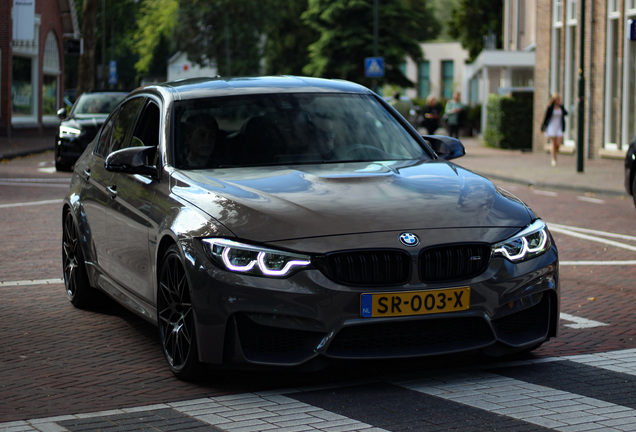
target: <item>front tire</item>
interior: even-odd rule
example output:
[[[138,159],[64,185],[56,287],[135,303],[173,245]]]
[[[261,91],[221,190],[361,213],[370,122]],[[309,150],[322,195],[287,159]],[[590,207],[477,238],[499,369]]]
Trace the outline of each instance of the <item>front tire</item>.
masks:
[[[173,245],[167,251],[163,260],[160,272],[157,301],[157,308],[159,335],[164,355],[173,374],[180,379],[187,380],[193,378],[199,372],[201,365],[198,359],[198,351],[196,339],[194,313],[192,305],[188,279],[177,247]]]
[[[73,163],[69,162],[64,159],[60,158],[56,158],[55,161],[55,167],[57,172],[72,172],[73,170]]]
[[[73,161],[60,155],[59,153],[60,151],[56,144],[56,146],[54,159],[56,171],[61,172],[72,172],[74,163]]]
[[[90,285],[79,239],[79,234],[77,229],[71,211],[66,211],[63,221],[63,238],[62,247],[63,271],[64,281],[68,298],[73,305],[78,308],[86,308],[94,305],[95,295],[95,291]]]

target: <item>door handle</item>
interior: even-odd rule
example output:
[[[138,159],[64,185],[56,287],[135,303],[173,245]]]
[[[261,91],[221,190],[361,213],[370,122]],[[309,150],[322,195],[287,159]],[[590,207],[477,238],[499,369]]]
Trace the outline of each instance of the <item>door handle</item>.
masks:
[[[83,174],[84,180],[88,182],[90,180],[91,174],[91,170],[89,169],[85,169],[83,172]]]
[[[109,194],[111,199],[115,199],[117,196],[117,189],[116,185],[111,185],[106,188]]]

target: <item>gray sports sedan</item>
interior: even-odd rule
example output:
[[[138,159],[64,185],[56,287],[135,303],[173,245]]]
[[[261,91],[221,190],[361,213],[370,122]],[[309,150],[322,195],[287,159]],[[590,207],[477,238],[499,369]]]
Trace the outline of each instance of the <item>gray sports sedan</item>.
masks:
[[[98,289],[158,327],[159,339],[170,370],[181,379],[195,379],[202,365],[318,366],[328,361],[417,357],[477,350],[496,355],[533,350],[557,334],[559,311],[558,251],[545,223],[519,199],[480,176],[448,161],[466,153],[461,142],[444,136],[421,136],[388,104],[371,90],[349,82],[297,77],[191,79],[133,90],[116,108],[76,164],[63,212],[63,269],[68,299],[79,308],[93,306]]]

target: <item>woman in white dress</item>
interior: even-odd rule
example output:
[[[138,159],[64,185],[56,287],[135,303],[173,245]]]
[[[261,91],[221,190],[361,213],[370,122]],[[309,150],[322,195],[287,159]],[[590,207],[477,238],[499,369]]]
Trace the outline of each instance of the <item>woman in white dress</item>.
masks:
[[[563,136],[565,129],[565,118],[567,112],[561,102],[560,94],[556,93],[551,96],[550,103],[547,108],[541,129],[548,138],[551,144],[551,162],[552,166],[557,166],[557,155],[560,147],[563,141]]]

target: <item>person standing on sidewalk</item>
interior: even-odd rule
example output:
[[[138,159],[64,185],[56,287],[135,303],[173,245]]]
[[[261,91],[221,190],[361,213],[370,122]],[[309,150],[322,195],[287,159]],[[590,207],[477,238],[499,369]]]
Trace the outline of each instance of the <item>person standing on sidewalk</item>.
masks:
[[[545,114],[544,120],[542,124],[541,130],[548,138],[551,144],[551,163],[553,167],[557,165],[557,155],[560,147],[563,141],[563,136],[565,129],[565,116],[568,114],[561,102],[561,98],[558,93],[554,93],[551,98]]]
[[[448,100],[445,107],[444,115],[444,119],[448,125],[449,131],[449,135],[457,139],[459,138],[459,130],[461,126],[461,117],[463,106],[460,100],[460,94],[457,92],[455,92],[452,99]]]
[[[433,96],[429,96],[427,104],[423,109],[423,117],[422,124],[427,130],[427,135],[434,135],[436,131],[439,127],[440,117],[440,111],[437,105],[437,99]]]

